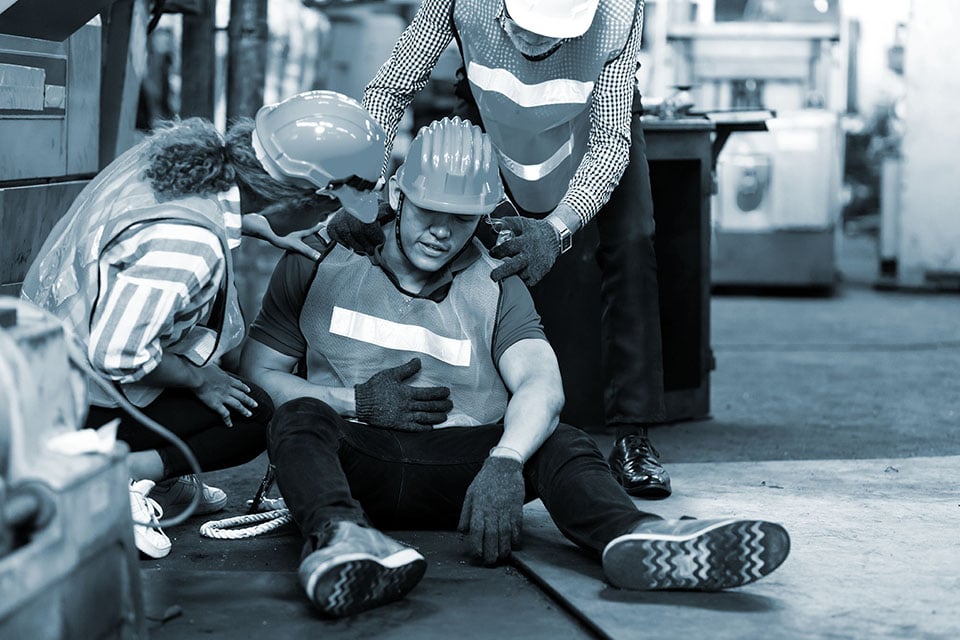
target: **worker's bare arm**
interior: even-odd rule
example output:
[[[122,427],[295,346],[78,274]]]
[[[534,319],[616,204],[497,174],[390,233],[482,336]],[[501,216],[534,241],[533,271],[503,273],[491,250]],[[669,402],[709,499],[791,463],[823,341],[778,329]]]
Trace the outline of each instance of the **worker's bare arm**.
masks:
[[[511,394],[504,420],[504,434],[498,445],[518,451],[525,461],[533,455],[556,428],[564,401],[561,378],[555,354],[547,341],[539,339],[524,339],[513,344],[504,352],[499,361],[499,368],[505,384]]]
[[[248,339],[241,354],[240,371],[241,375],[263,388],[271,397],[277,406],[295,398],[304,397],[316,398],[328,404],[342,416],[351,417],[355,415],[355,392],[353,387],[345,388],[320,386],[310,382],[292,373],[299,359],[279,352],[253,339]]]

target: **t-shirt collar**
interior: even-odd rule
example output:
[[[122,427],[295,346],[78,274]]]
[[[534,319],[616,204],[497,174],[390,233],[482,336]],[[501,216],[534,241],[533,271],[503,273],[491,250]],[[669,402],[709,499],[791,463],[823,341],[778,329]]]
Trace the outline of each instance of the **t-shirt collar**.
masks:
[[[432,275],[420,291],[414,295],[418,297],[430,299],[439,302],[445,297],[454,277],[472,264],[481,256],[473,238],[462,251],[445,267]],[[382,253],[383,246],[382,244],[375,249],[373,255],[367,256],[372,264],[380,267],[397,287],[409,294],[412,293],[402,288],[396,275],[383,260]]]

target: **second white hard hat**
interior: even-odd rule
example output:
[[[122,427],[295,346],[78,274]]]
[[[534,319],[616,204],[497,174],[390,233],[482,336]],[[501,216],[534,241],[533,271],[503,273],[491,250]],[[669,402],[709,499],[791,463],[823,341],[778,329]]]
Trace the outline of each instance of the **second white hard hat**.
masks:
[[[589,28],[592,23],[600,0],[504,0],[507,12],[516,24],[526,30],[544,36],[554,38],[571,38],[583,35]]]

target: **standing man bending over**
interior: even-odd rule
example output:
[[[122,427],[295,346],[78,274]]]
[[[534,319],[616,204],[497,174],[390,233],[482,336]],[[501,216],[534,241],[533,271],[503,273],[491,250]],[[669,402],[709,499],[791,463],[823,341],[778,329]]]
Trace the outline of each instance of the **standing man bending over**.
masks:
[[[654,211],[636,81],[643,19],[643,0],[423,0],[418,12],[387,60],[365,90],[363,104],[387,132],[389,148],[405,107],[426,83],[439,56],[455,37],[463,57],[465,77],[457,92],[467,105],[459,111],[487,131],[497,152],[508,195],[523,216],[503,219],[515,237],[490,251],[505,262],[491,274],[496,281],[516,273],[531,287],[547,275],[560,255],[571,247],[575,234],[595,217],[600,239],[596,257],[601,273],[601,360],[604,373],[604,421],[618,438],[609,459],[614,474],[632,496],[660,499],[671,494],[671,481],[648,437],[648,426],[666,421],[656,259],[654,252]],[[360,251],[380,232],[376,227],[363,228],[346,215],[339,215],[330,226],[330,237],[349,241],[355,237]],[[552,314],[543,320],[548,331],[568,318]]]
[[[268,447],[281,493],[307,540],[298,575],[309,597],[325,615],[346,616],[402,597],[416,585],[427,567],[423,556],[373,528],[458,529],[468,532],[473,550],[488,565],[504,559],[520,541],[523,503],[540,497],[557,525],[568,539],[602,558],[606,578],[615,586],[634,589],[721,589],[745,584],[771,572],[786,558],[790,541],[782,526],[762,521],[708,520],[666,521],[638,510],[614,477],[589,435],[557,421],[564,399],[557,363],[523,283],[513,276],[496,283],[489,275],[498,265],[472,237],[482,216],[491,212],[504,196],[490,139],[469,122],[445,119],[418,132],[404,164],[389,184],[389,201],[397,216],[385,226],[385,242],[366,257],[336,244],[327,245],[319,265],[289,252],[277,267],[242,357],[241,370],[270,393],[279,406],[269,429]]]

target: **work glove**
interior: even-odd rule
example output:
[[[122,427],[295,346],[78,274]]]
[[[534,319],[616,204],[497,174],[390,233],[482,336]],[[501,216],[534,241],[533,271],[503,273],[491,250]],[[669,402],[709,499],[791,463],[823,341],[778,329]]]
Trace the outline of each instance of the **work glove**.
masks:
[[[517,216],[500,218],[502,229],[512,231],[513,237],[496,246],[489,253],[495,258],[504,260],[503,264],[494,269],[491,275],[492,279],[498,282],[511,275],[518,274],[528,287],[536,284],[549,272],[560,253],[559,241],[556,230],[546,221]]]
[[[474,554],[482,559],[485,564],[491,565],[508,557],[513,547],[520,544],[522,532],[522,514],[525,492],[522,463],[512,458],[491,456],[487,460],[467,490],[458,528],[461,532],[469,533],[469,545]]]
[[[420,358],[413,358],[405,364],[382,371],[374,375],[366,382],[355,385],[356,417],[367,424],[404,431],[426,431],[445,421],[453,405],[449,399],[450,391],[449,387],[417,387],[405,383],[421,370]]]
[[[330,239],[361,255],[372,255],[377,246],[383,243],[385,238],[381,225],[380,217],[373,222],[369,223],[362,222],[344,209],[339,209],[327,225],[327,233]]]

